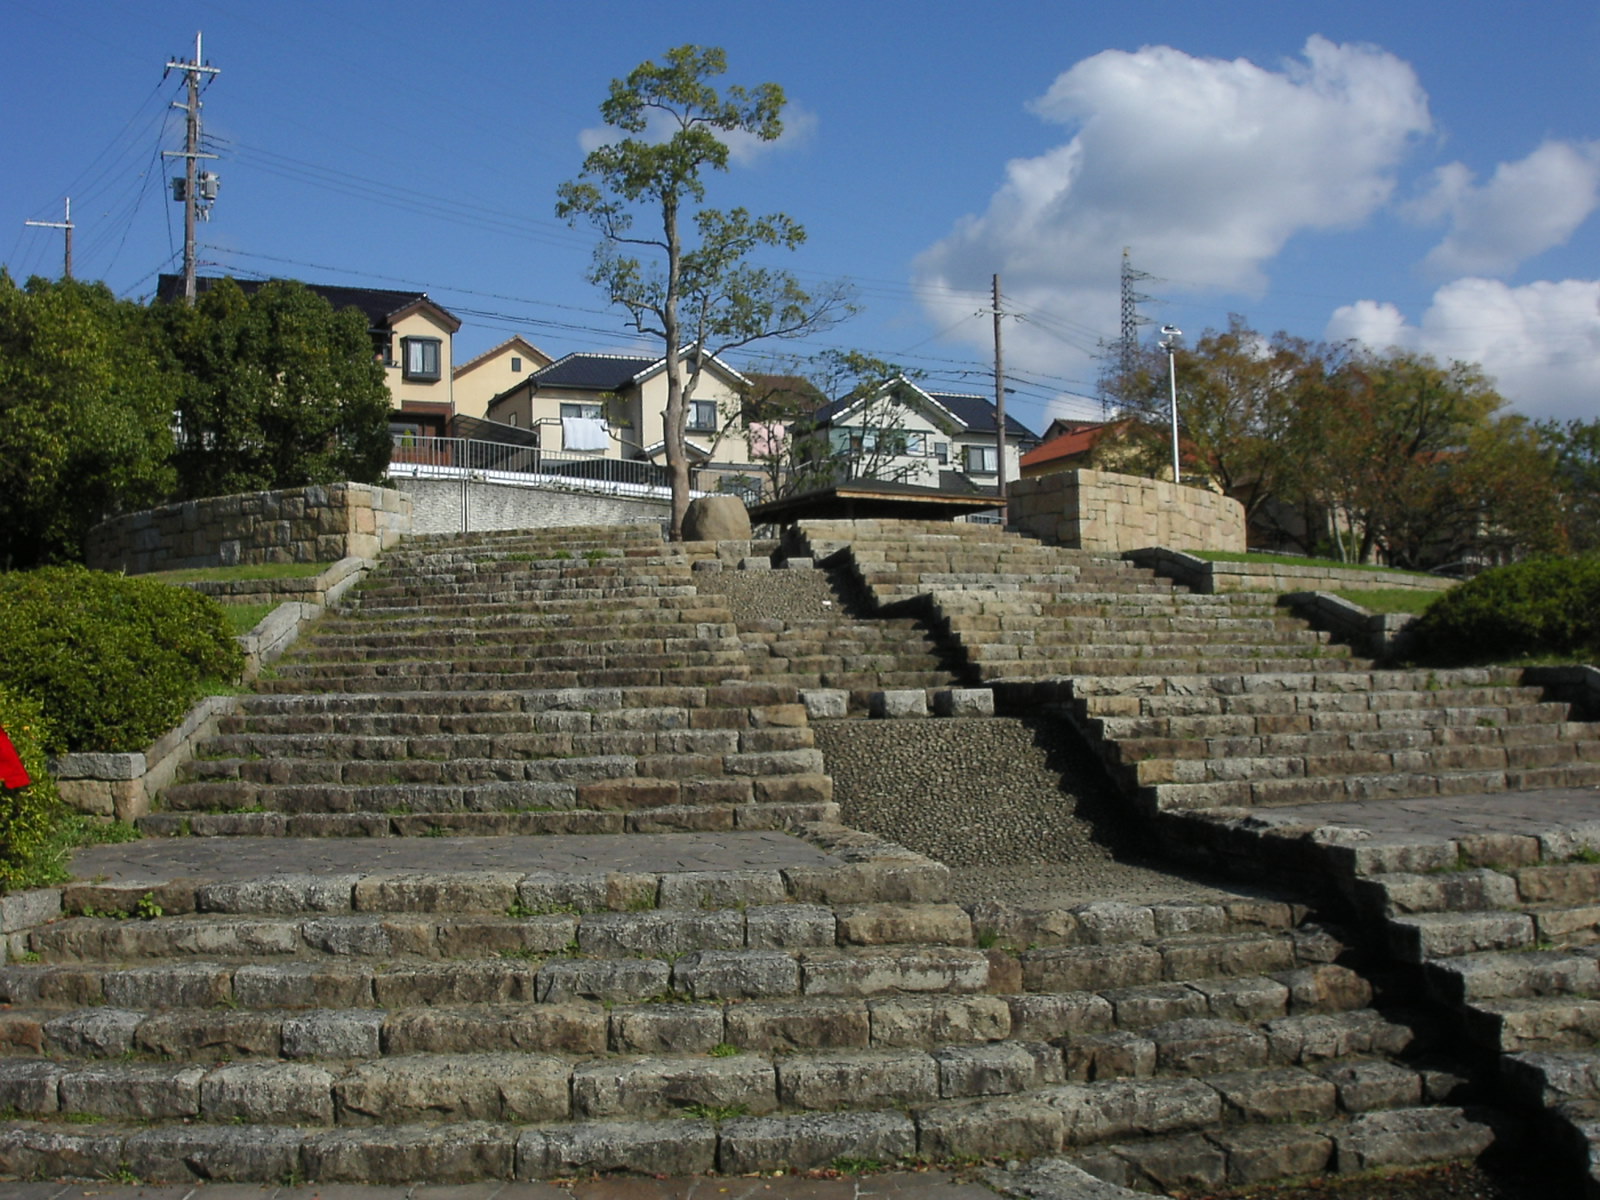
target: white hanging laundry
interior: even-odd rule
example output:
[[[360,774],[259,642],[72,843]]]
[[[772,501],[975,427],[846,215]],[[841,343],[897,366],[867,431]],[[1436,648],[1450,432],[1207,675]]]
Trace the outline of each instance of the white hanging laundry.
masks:
[[[606,423],[603,419],[591,417],[562,417],[563,449],[570,451],[603,451],[608,448],[609,442]]]

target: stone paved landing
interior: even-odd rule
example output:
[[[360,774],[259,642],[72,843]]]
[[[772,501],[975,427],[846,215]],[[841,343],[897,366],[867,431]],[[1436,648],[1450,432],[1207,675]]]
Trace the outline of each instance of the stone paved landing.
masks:
[[[1600,788],[1566,788],[1342,803],[1323,803],[1251,809],[1249,825],[1261,831],[1318,829],[1329,831],[1326,840],[1343,842],[1355,839],[1377,845],[1450,840],[1488,834],[1537,837],[1557,833],[1583,835],[1600,842]]]
[[[228,837],[155,839],[86,848],[75,853],[70,867],[76,880],[96,879],[110,883],[155,879],[229,880],[283,873],[369,874],[393,871],[545,871],[581,873],[599,870],[656,874],[695,871],[726,871],[839,866],[842,861],[798,838],[776,831],[707,833],[666,833],[651,835],[579,835],[338,839]]]
[[[610,1177],[555,1184],[540,1182],[493,1182],[447,1185],[382,1185],[314,1184],[292,1186],[227,1183],[169,1186],[73,1182],[12,1183],[5,1185],[7,1200],[242,1200],[870,1200],[996,1200],[997,1194],[1051,1200],[1134,1200],[1139,1194],[1086,1178],[1060,1162],[1039,1164],[1031,1171],[986,1173],[993,1187],[944,1171],[894,1172],[829,1180],[796,1176],[698,1176],[671,1178]]]

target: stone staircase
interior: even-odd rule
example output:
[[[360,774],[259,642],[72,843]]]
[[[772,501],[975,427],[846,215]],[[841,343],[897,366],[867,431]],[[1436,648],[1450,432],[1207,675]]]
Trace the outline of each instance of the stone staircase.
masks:
[[[613,527],[422,540],[390,555],[345,612],[329,614],[236,710],[143,824],[145,841],[80,851],[59,919],[12,936],[0,981],[0,1176],[392,1183],[544,1178],[598,1171],[739,1173],[873,1160],[986,1160],[1071,1154],[1104,1179],[1165,1189],[1474,1154],[1493,1136],[1422,1013],[1379,993],[1361,955],[1302,905],[1243,895],[1213,902],[1027,904],[996,899],[950,904],[944,865],[836,821],[830,783],[794,686],[753,675],[726,601],[696,590],[686,556],[646,530]]]
[[[922,690],[931,706],[933,693],[962,684],[938,641],[915,617],[874,617],[863,612],[859,598],[839,570],[781,570],[696,573],[702,595],[724,597],[731,607],[751,680],[808,690],[827,689],[848,692],[848,710],[859,715],[870,710],[872,694],[888,690]]]
[[[881,609],[926,608],[1002,705],[1020,713],[1051,705],[1064,713],[1097,748],[1113,774],[1148,812],[1600,785],[1600,723],[1574,720],[1569,704],[1549,701],[1511,670],[1382,671],[1275,607],[1272,597],[1253,593],[1196,595],[1120,560],[1052,547],[978,525],[933,527],[918,522],[818,523],[801,526],[813,553],[849,563]]]
[[[814,553],[851,565],[885,610],[931,609],[994,691],[1000,711],[1057,713],[1085,735],[1166,851],[1182,859],[1338,892],[1390,958],[1409,967],[1400,988],[1450,1014],[1455,1043],[1483,1056],[1508,1097],[1550,1116],[1595,1192],[1600,1190],[1600,1070],[1600,866],[1600,823],[1572,828],[1559,803],[1534,831],[1510,837],[1499,830],[1534,794],[1594,807],[1587,794],[1600,784],[1600,726],[1522,682],[1519,670],[1378,670],[1280,613],[1259,595],[1195,596],[1127,566],[985,530],[924,529],[913,523],[874,522],[858,527],[817,523],[803,529]],[[1387,821],[1408,832],[1367,845]],[[1494,800],[1518,792],[1518,803],[1497,812]]]

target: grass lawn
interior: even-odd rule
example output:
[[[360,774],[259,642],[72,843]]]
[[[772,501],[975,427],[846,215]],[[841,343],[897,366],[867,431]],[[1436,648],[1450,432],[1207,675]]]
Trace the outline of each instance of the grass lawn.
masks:
[[[259,579],[286,579],[315,577],[332,566],[331,562],[313,563],[262,564],[199,568],[150,573],[145,577],[168,583],[213,582],[228,582]]]
[[[1328,568],[1351,569],[1385,574],[1420,575],[1430,578],[1437,578],[1422,572],[1406,571],[1376,564],[1342,562],[1337,560],[1264,553],[1217,551],[1189,551],[1194,557],[1213,562],[1250,563]]]
[[[232,631],[236,636],[247,634],[253,630],[255,626],[278,606],[274,603],[253,603],[249,604],[226,604],[222,606]]]

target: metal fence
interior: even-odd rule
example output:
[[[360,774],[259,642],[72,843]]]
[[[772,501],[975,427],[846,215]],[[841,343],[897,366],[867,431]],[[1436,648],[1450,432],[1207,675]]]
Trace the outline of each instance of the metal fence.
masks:
[[[545,484],[618,495],[660,497],[671,496],[665,468],[649,462],[616,459],[475,439],[398,433],[394,435],[389,471],[390,477],[467,479],[524,486]]]

